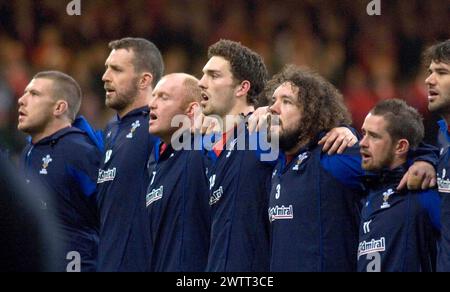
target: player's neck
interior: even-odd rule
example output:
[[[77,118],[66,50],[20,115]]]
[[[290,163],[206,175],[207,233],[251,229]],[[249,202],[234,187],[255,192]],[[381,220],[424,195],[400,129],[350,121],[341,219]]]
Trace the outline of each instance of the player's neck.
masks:
[[[48,137],[54,134],[63,129],[71,126],[71,123],[68,121],[54,121],[50,123],[43,130],[36,133],[31,133],[32,143],[35,144]]]
[[[298,154],[299,151],[304,147],[309,144],[309,140],[303,142],[299,142],[296,146],[291,149],[287,150],[284,151],[287,156],[292,156]]]
[[[224,133],[229,131],[238,125],[243,121],[242,115],[246,116],[255,110],[253,105],[249,105],[245,103],[246,104],[236,104],[236,105],[225,117],[221,117],[223,121],[224,125],[223,133],[224,131]]]
[[[135,100],[123,109],[116,112],[121,119],[125,116],[132,111],[143,107],[147,107],[150,99],[150,95],[142,95],[143,94],[140,95],[134,99]]]
[[[407,162],[407,161],[406,157],[401,157],[395,156],[389,167],[390,170],[393,170],[401,166]]]
[[[447,114],[442,114],[441,116],[445,121],[448,127],[450,124],[450,113],[445,113]]]

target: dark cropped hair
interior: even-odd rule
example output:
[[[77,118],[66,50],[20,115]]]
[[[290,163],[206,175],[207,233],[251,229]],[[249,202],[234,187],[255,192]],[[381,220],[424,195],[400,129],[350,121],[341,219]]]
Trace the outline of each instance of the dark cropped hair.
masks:
[[[43,78],[44,79],[48,79],[52,81],[52,95],[55,100],[60,99],[65,100],[68,104],[68,117],[73,121],[74,121],[79,111],[81,105],[82,99],[82,92],[80,87],[78,83],[70,76],[62,72],[58,71],[43,71],[36,74],[33,79]]]
[[[387,123],[387,131],[393,140],[393,141],[397,141],[401,139],[407,139],[411,148],[416,148],[423,139],[424,137],[424,131],[423,118],[416,109],[406,104],[405,101],[398,99],[389,99],[380,102],[372,109],[370,113],[377,116],[383,116]]]
[[[258,54],[250,49],[242,45],[241,43],[223,39],[209,47],[208,54],[209,59],[215,56],[223,57],[225,59],[230,62],[231,71],[235,79],[240,82],[246,80],[250,82],[250,89],[247,96],[247,103],[253,105],[258,105],[258,97],[263,90],[268,77],[268,73],[262,57]]]
[[[129,50],[131,49],[134,53],[134,57],[133,64],[136,72],[139,73],[145,72],[149,72],[153,75],[153,79],[152,86],[154,87],[161,78],[164,73],[164,66],[163,59],[161,53],[157,47],[151,42],[145,39],[141,38],[134,38],[129,37],[113,41],[109,43],[109,48],[112,50],[117,49],[124,49]]]
[[[302,69],[293,65],[288,65],[279,73],[274,76],[267,84],[267,88],[271,89],[271,95],[276,87],[287,82],[298,88],[298,94],[297,99],[302,109],[302,117],[301,122],[302,132],[299,141],[310,141],[315,138],[322,132],[327,131],[339,126],[351,124],[351,116],[343,101],[342,95],[332,84],[316,73],[308,69]]]
[[[448,40],[438,43],[428,48],[424,53],[423,58],[424,56],[424,61],[427,66],[433,61],[437,63],[443,62],[442,63],[450,64],[450,39],[448,39]]]

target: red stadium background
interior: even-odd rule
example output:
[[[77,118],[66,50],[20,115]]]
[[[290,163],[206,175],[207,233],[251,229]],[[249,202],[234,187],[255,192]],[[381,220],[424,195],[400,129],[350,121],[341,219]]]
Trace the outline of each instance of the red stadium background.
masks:
[[[65,10],[70,0],[17,0],[0,2],[0,148],[10,149],[16,155],[24,145],[24,136],[16,131],[17,101],[33,74],[38,71],[52,69],[60,70],[71,74],[81,84],[84,94],[82,113],[97,127],[102,129],[113,114],[104,107],[104,91],[101,79],[104,69],[104,62],[109,52],[107,45],[109,41],[127,36],[143,37],[151,40],[162,50],[166,66],[166,73],[183,71],[201,77],[201,70],[206,58],[207,47],[222,37],[239,41],[255,50],[263,56],[271,74],[276,73],[286,62],[313,68],[330,80],[343,92],[347,103],[353,114],[354,126],[359,128],[368,110],[379,100],[396,97],[404,99],[423,113],[426,119],[428,137],[435,137],[434,117],[428,116],[425,86],[426,67],[421,64],[421,51],[430,44],[450,37],[450,4],[448,0],[425,1],[421,0],[381,0],[381,15],[369,16],[366,9],[371,0],[339,0],[335,1],[315,0],[289,1],[241,0],[133,0],[127,1],[105,0],[79,0],[81,15],[69,16]]]

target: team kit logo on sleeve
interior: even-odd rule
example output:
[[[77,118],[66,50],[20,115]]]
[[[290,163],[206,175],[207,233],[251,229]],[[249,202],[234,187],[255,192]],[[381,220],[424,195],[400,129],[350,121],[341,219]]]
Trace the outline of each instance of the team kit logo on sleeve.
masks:
[[[43,175],[47,175],[48,173],[47,168],[48,170],[49,165],[53,160],[50,155],[46,155],[46,156],[42,158],[43,163],[42,168],[39,173]]]
[[[450,180],[445,176],[447,175],[445,167],[442,171],[442,174],[438,174],[438,178],[437,180],[438,184],[439,192],[444,193],[450,193]]]

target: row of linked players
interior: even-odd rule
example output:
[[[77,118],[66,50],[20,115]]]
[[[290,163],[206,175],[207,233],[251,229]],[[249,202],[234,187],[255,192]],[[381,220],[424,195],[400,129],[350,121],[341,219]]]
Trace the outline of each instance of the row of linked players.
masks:
[[[223,39],[209,47],[207,60],[200,80],[183,72],[164,75],[164,63],[159,49],[150,41],[139,38],[124,38],[110,43],[103,77],[106,106],[116,111],[116,116],[103,131],[95,131],[84,118],[78,116],[82,93],[76,81],[64,73],[56,71],[40,72],[33,77],[19,101],[18,129],[31,137],[23,153],[20,167],[26,184],[45,190],[36,201],[42,214],[50,218],[55,230],[52,236],[59,244],[52,255],[52,271],[174,271],[242,272],[289,271],[450,271],[450,181],[448,177],[450,136],[447,126],[450,121],[450,39],[433,45],[423,54],[430,73],[426,80],[429,110],[441,115],[439,149],[422,143],[424,132],[422,118],[416,109],[397,99],[383,100],[367,114],[360,133],[351,127],[351,117],[338,90],[328,81],[310,70],[288,65],[279,73],[270,78],[261,56],[238,42]]]

